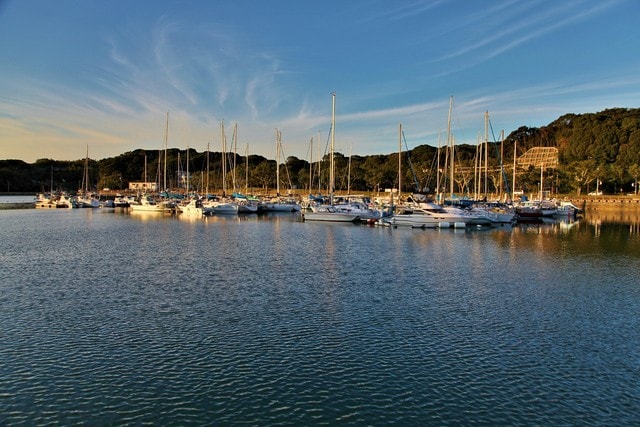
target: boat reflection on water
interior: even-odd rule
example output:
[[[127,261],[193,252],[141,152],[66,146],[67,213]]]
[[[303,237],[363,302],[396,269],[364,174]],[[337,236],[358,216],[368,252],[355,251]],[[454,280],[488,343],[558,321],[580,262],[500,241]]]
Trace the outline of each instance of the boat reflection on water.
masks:
[[[584,214],[584,219],[588,222],[593,224],[600,223],[634,224],[640,224],[640,209],[619,209],[621,210],[613,209],[591,210]]]
[[[616,254],[626,257],[640,257],[640,215],[627,213],[612,215],[608,213],[601,215],[594,213],[587,213],[583,218],[575,219],[561,218],[550,219],[537,223],[518,224],[509,231],[491,230],[494,239],[509,247],[522,249],[526,248],[539,251],[551,256],[556,256],[562,259],[577,253],[585,255],[601,257],[605,254],[609,256]]]
[[[151,221],[151,222],[156,221],[161,221],[167,218],[171,218],[175,216],[174,214],[161,211],[143,211],[145,210],[140,211],[128,209],[126,210],[128,211],[121,214],[128,215],[132,218],[135,218],[144,222]]]
[[[640,265],[640,235],[629,236],[629,225],[600,222],[597,230],[589,213],[580,221],[456,229],[417,229],[300,222],[300,213],[191,218],[169,215],[95,209],[42,210],[0,211],[0,238],[3,242],[1,293],[2,425],[89,424],[212,425],[258,424],[469,425],[639,425],[640,377],[638,350],[640,346],[640,302],[637,275]],[[90,232],[91,239],[77,237]]]
[[[533,230],[550,233],[564,233],[574,230],[580,230],[580,232],[584,232],[590,229],[597,230],[605,227],[628,230],[629,234],[636,235],[640,235],[640,210],[609,210],[595,211],[588,211],[588,212],[581,216],[576,218],[570,217],[558,217],[542,218],[536,221],[528,222],[521,222],[513,228],[516,232],[530,232]]]
[[[543,232],[549,234],[559,234],[566,233],[580,225],[582,218],[550,217],[548,218],[542,218],[538,221],[534,222],[530,222],[518,223],[517,226],[513,227],[515,233],[520,233]]]
[[[629,235],[638,236],[640,235],[640,210],[604,210],[602,211],[596,211],[588,213],[583,220],[590,227],[594,229],[597,235],[600,235],[603,229],[614,229],[619,230],[622,232],[628,232]]]

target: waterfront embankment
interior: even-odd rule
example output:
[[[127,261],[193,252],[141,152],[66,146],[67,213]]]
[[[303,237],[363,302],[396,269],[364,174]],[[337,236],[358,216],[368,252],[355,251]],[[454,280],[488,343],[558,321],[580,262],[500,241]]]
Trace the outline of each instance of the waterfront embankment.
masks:
[[[35,207],[35,197],[33,193],[0,193],[0,210],[17,209],[29,209]]]
[[[606,196],[605,196],[568,197],[563,200],[569,200],[575,205],[583,210],[585,218],[602,222],[638,224],[640,216],[640,198],[629,196]]]
[[[18,203],[10,202],[0,202],[0,210],[15,209],[28,209],[35,208],[35,206],[34,202],[16,202]]]
[[[568,200],[572,202],[572,203],[585,211],[602,210],[640,210],[640,197],[626,196],[608,196],[600,196],[574,197],[568,196],[563,199]]]

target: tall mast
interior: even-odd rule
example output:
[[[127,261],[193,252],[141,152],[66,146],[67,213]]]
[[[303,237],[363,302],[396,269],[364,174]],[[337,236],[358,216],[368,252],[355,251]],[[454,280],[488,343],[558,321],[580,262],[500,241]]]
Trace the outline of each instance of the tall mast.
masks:
[[[485,174],[484,179],[484,194],[486,198],[488,195],[488,138],[489,140],[488,134],[489,114],[487,110],[485,113],[485,136],[484,167]]]
[[[310,140],[310,150],[309,171],[309,193],[313,192],[312,191],[313,175],[313,167],[312,169],[313,161],[313,135]]]
[[[455,159],[455,135],[451,135],[451,157],[450,161],[451,167],[451,181],[450,185],[451,189],[450,193],[452,198],[454,194],[454,187],[455,181],[454,181]]]
[[[189,146],[187,146],[186,159],[186,191],[187,197],[189,194]]]
[[[540,183],[540,196],[539,200],[542,201],[543,199],[543,187],[544,169],[544,163],[541,163]],[[596,191],[597,193],[598,189],[598,187]],[[598,185],[598,182],[597,183]]]
[[[209,157],[210,145],[208,142],[207,146],[206,165],[206,182],[205,197],[208,201],[209,187]]]
[[[516,180],[515,182],[516,176],[516,168],[517,148],[517,139],[514,139],[514,145],[513,164],[512,185],[512,204],[515,199],[515,192]]]
[[[483,137],[479,137],[478,142],[480,146],[479,164],[478,175],[478,193],[479,197],[484,194],[483,181],[482,176],[483,178],[484,153],[486,149],[484,142]]]
[[[187,184],[186,183],[182,174],[181,163],[181,154],[179,150],[178,149],[177,158],[178,162],[177,163],[177,170],[178,184],[177,186],[180,191],[180,189],[183,183]]]
[[[87,145],[85,161],[84,174],[83,179],[84,183],[83,190],[85,194],[85,196],[88,192],[89,183],[89,179],[88,160],[89,160],[88,155],[88,145]]]
[[[440,200],[440,190],[441,192],[440,183],[440,156],[441,136],[439,131],[438,136],[437,158],[437,166],[436,187],[436,199],[438,203]]]
[[[163,183],[162,178],[162,166],[163,150],[159,148],[158,153],[158,161],[156,171],[156,176],[155,180],[156,186],[156,191],[162,191],[162,187],[161,189]]]
[[[224,122],[225,121],[221,120],[220,125],[221,136],[222,154],[222,179],[223,177],[222,186],[222,193],[223,197],[226,197],[226,138],[224,132]]]
[[[480,178],[479,173],[481,162],[480,158],[482,151],[482,147],[481,143],[482,143],[480,132],[478,132],[477,137],[476,152],[475,156],[474,169],[474,199],[477,200],[479,199],[480,191],[479,192],[480,184]]]
[[[163,188],[166,192],[167,188],[167,158],[168,136],[168,123],[169,113],[167,110],[166,117],[165,131],[164,146],[164,180],[163,184],[164,188]]]
[[[500,166],[499,187],[499,198],[502,199],[503,193],[503,175],[504,169],[503,165],[504,143],[504,130],[501,130],[501,138],[500,159],[499,158]]]
[[[321,151],[321,147],[320,130],[318,130],[318,148],[317,146],[318,152],[318,163],[317,167],[318,181],[318,193],[320,194],[322,193],[321,172],[321,167],[323,159],[323,157]]]
[[[350,148],[349,156],[348,169],[348,173],[347,190],[347,194],[349,197],[350,193],[350,182],[351,166],[352,148],[351,146]]]
[[[144,153],[144,191],[147,191],[147,153]],[[51,181],[53,184],[53,173],[51,177]]]
[[[236,183],[236,177],[237,155],[237,140],[238,136],[237,125],[237,121],[234,125],[233,138],[233,148],[234,152],[233,161],[233,191],[235,192],[237,188]]]
[[[280,157],[280,133],[276,127],[275,131],[276,147],[276,196],[280,197],[280,163],[279,165]]]
[[[402,177],[401,165],[402,145],[402,124],[399,124],[399,139],[398,160],[398,201],[402,200],[401,199]]]
[[[335,135],[335,115],[336,95],[334,91],[332,94],[332,116],[331,135],[330,158],[330,185],[329,190],[330,204],[333,205],[333,195],[335,187],[334,164],[334,157]]]
[[[454,192],[454,147],[453,140],[451,134],[451,120],[453,100],[453,96],[450,96],[450,100],[448,117],[447,130],[447,142],[449,147],[450,155],[449,154],[450,159],[449,164],[450,162],[450,195],[453,196]]]
[[[249,145],[247,143],[245,151],[245,194],[248,195],[249,170],[248,151],[248,149]]]

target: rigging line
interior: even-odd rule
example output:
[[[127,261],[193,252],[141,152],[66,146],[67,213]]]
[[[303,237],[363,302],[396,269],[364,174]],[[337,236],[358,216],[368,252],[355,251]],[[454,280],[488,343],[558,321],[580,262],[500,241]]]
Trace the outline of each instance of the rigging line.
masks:
[[[291,179],[288,167],[286,160],[286,155],[285,157],[283,146],[282,148],[282,144],[280,147],[280,152],[282,156],[283,162],[285,166],[285,170],[287,174],[287,177],[289,185],[289,189],[291,189],[293,188]]]
[[[325,159],[326,156],[329,150],[330,143],[333,125],[330,125],[330,128],[328,133],[324,151],[321,159],[318,159],[318,169],[319,173],[318,178],[318,188],[320,189],[322,185],[321,181],[322,179],[320,165],[324,163]],[[318,141],[318,144],[320,144],[320,141]]]
[[[311,145],[307,148],[306,157],[307,159],[311,159],[310,153],[312,156],[312,147]],[[312,145],[313,139],[313,137],[311,137],[310,142]],[[308,162],[311,163],[311,161]]]
[[[313,170],[313,164],[312,160],[313,156],[313,137],[310,138],[310,143],[307,150],[306,157],[310,166],[310,180],[309,184],[311,189],[313,186],[313,175],[314,177]]]
[[[325,146],[324,154],[323,157],[328,153],[330,142],[332,130],[332,125],[330,125],[330,128],[327,136],[327,140]]]
[[[402,137],[403,140],[405,145],[407,156],[408,161],[412,174],[412,175],[414,182],[414,191],[418,192],[419,190],[419,185],[416,173],[411,160],[410,151],[407,144],[405,136],[404,131],[401,131]]]
[[[437,171],[437,166],[439,153],[439,149],[436,153],[435,157],[433,156],[429,172],[426,179],[426,185],[430,185],[433,179],[434,171],[436,171],[436,175],[440,171]],[[436,185],[433,187],[437,187],[437,183]],[[437,193],[437,188],[436,191]]]
[[[504,166],[504,163],[497,146],[495,134],[492,125],[490,117],[488,121],[489,122],[489,126],[493,138],[493,142],[494,148],[496,152],[496,157],[498,158],[500,166],[500,172],[502,176],[505,188],[505,192],[508,194],[511,194],[511,190]]]

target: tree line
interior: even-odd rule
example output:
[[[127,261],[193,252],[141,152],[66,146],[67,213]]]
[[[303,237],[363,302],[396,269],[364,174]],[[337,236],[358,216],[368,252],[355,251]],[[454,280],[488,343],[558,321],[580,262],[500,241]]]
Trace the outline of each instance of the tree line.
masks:
[[[559,167],[542,171],[533,167],[525,169],[517,165],[515,189],[530,192],[538,190],[542,177],[545,189],[554,194],[580,194],[595,188],[597,180],[600,190],[610,194],[635,192],[640,172],[640,109],[615,108],[596,113],[563,115],[548,125],[538,128],[522,126],[501,140],[490,141],[488,150],[487,179],[491,194],[512,190],[514,147],[516,159],[532,147],[557,147]],[[278,186],[275,178],[279,176],[281,194],[291,191],[327,194],[329,184],[329,155],[313,163],[291,156],[280,162],[257,155],[247,156],[171,148],[167,150],[136,150],[100,160],[89,160],[89,179],[95,192],[103,189],[126,190],[131,182],[155,182],[172,191],[218,192],[223,188],[252,193],[273,193]],[[425,144],[403,152],[363,156],[348,156],[335,152],[335,190],[341,192],[374,192],[397,187],[400,178],[402,191],[435,192],[438,181],[443,188],[446,178],[439,179],[447,154],[445,150]],[[31,164],[20,160],[0,160],[0,192],[36,192],[54,190],[73,192],[80,188],[86,160],[64,161],[40,159]],[[460,195],[472,194],[474,168],[478,165],[478,149],[477,145],[455,145],[454,191]],[[400,154],[401,176],[397,176]],[[223,161],[226,172],[223,183]]]

